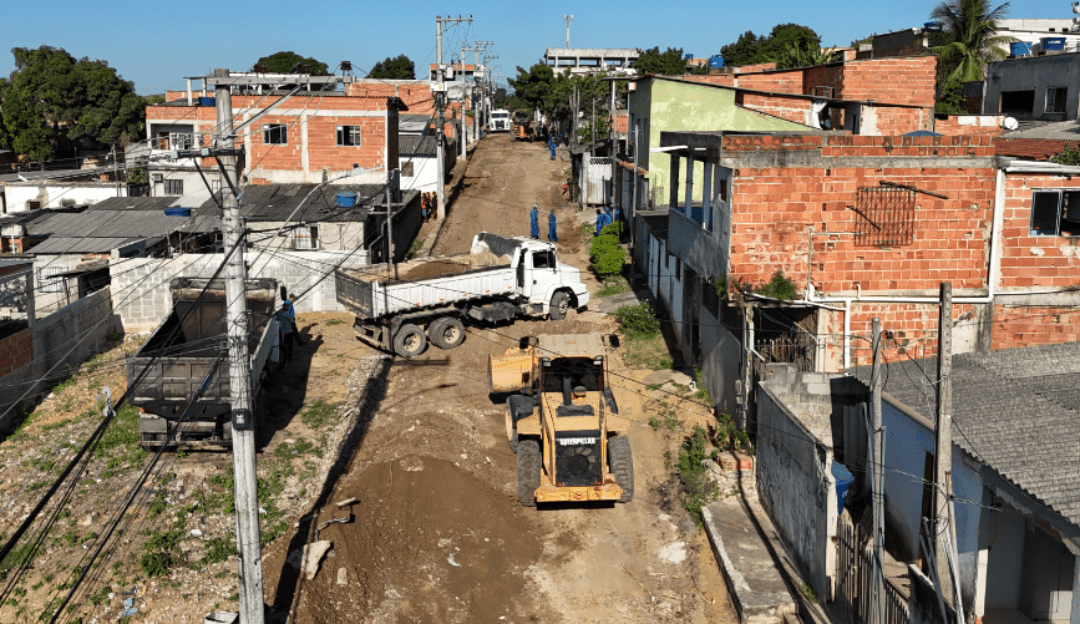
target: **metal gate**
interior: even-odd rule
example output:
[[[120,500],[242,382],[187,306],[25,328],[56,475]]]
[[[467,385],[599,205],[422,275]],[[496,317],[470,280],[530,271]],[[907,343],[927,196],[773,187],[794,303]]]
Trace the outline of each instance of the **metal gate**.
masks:
[[[863,624],[873,621],[871,591],[873,580],[873,551],[871,541],[862,537],[867,534],[862,527],[856,527],[848,516],[840,515],[837,528],[837,553],[836,563],[837,577],[835,585],[835,606],[842,619],[853,624]],[[890,579],[884,581],[884,624],[910,624],[910,615],[907,599]]]
[[[611,203],[611,159],[607,157],[588,157],[585,167],[584,184],[585,184],[584,193],[585,203],[597,205],[607,205]]]

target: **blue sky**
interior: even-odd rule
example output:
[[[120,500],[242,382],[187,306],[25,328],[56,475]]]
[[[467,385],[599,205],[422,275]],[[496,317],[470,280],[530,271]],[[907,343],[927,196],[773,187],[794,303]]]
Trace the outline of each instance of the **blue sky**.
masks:
[[[419,78],[426,63],[435,62],[435,15],[473,15],[474,22],[454,27],[444,38],[444,55],[458,54],[463,42],[492,41],[498,72],[513,77],[516,66],[528,67],[542,57],[545,48],[565,45],[565,13],[574,14],[570,40],[573,47],[682,48],[700,58],[713,54],[746,30],[765,34],[777,23],[793,22],[814,28],[825,45],[846,45],[856,38],[923,24],[936,0],[913,0],[901,3],[843,0],[827,3],[785,0],[754,1],[600,2],[430,2],[423,0],[404,2],[321,0],[305,3],[240,0],[189,0],[185,2],[55,0],[46,5],[6,0],[0,31],[0,77],[14,71],[10,47],[60,46],[75,56],[106,60],[143,95],[184,88],[183,76],[206,74],[217,66],[243,72],[261,56],[288,49],[335,66],[342,60],[350,60],[359,75],[381,59],[403,53],[416,62]],[[1011,17],[1073,18],[1069,0],[1020,0],[1012,3]],[[213,26],[226,23],[227,38],[220,42]]]

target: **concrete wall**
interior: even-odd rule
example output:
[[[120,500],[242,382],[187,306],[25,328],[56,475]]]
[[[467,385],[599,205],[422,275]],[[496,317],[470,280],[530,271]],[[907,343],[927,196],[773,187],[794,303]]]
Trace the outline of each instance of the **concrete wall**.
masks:
[[[642,130],[648,134],[648,147],[659,147],[661,131],[771,131],[796,131],[809,130],[805,126],[783,119],[763,115],[735,106],[735,91],[702,85],[658,79],[637,80],[637,90],[631,94],[631,128],[636,120],[644,120],[646,127]],[[658,197],[666,198],[660,203],[667,203],[665,192],[670,183],[670,156],[664,153],[650,154],[645,150],[639,165],[649,171],[650,187],[658,189]],[[694,178],[700,180],[703,174],[703,162],[695,163]],[[692,198],[701,201],[701,185],[695,185]],[[685,166],[680,177],[685,180]]]
[[[28,202],[35,201],[40,203],[39,208],[58,208],[63,205],[90,204],[96,203],[108,198],[127,196],[126,185],[122,184],[118,190],[114,182],[75,182],[69,183],[47,182],[37,183],[9,182],[3,187],[6,198],[7,211],[12,213],[26,211]]]
[[[760,384],[758,394],[757,485],[762,502],[797,563],[804,577],[820,597],[831,596],[832,577],[835,573],[835,546],[831,539],[836,533],[838,510],[834,479],[830,473],[833,456],[831,445],[822,441],[787,404],[796,400],[790,393],[800,385],[800,377],[792,367],[783,367],[775,375],[771,366],[768,382]],[[828,404],[830,387],[827,382],[802,387],[809,393],[816,395]]]
[[[113,260],[112,296],[114,305],[125,332],[154,329],[173,308],[168,282],[175,277],[210,277],[222,262],[223,254],[184,254],[171,259],[142,258]],[[280,252],[274,255],[264,254],[255,261],[259,252],[253,251],[249,261],[254,261],[247,275],[252,278],[266,277],[281,280],[290,292],[302,292],[315,283],[346,255],[339,252]],[[335,282],[332,274],[296,303],[297,313],[317,311],[346,311],[336,300]],[[342,264],[344,268],[357,268],[367,264],[366,252],[354,254]]]
[[[1006,113],[1019,119],[1029,119],[1062,121],[1076,118],[1080,99],[1080,53],[1070,53],[1025,57],[990,63],[987,70],[986,88],[982,114]],[[1006,111],[1002,104],[1002,92],[1034,91],[1034,105],[1030,111]],[[1045,109],[1047,92],[1050,87],[1067,87],[1065,113],[1047,113]]]
[[[734,415],[736,411],[736,382],[739,378],[742,362],[742,347],[740,341],[702,305],[700,314],[701,330],[702,371],[703,381],[718,412]]]

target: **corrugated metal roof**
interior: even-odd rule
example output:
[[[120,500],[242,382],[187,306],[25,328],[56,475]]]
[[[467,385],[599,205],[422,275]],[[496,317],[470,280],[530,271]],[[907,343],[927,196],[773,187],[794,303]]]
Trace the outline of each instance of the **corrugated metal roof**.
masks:
[[[166,216],[163,211],[139,210],[96,210],[79,213],[55,214],[45,219],[26,225],[30,236],[42,236],[76,238],[114,238],[120,236],[128,238],[135,237],[141,238],[167,235],[190,223],[190,217],[174,217]]]
[[[1033,128],[1021,125],[1021,129],[1003,134],[1003,139],[1033,139],[1067,141],[1080,141],[1080,120],[1073,120],[1049,123],[1043,123],[1038,125],[1032,124]]]
[[[952,360],[954,443],[1013,483],[1075,524],[1080,525],[1080,387],[1080,342],[955,355]],[[935,418],[935,387],[926,380],[926,374],[936,376],[937,358],[890,362],[884,391],[933,422]],[[855,368],[856,378],[869,382],[871,366]]]
[[[311,196],[294,218],[308,223],[329,222],[351,222],[362,221],[367,218],[368,208],[364,205],[384,189],[383,185],[370,184],[362,185],[329,185],[316,190],[317,184],[272,184],[247,186],[241,199],[241,214],[251,222],[285,222],[310,192]],[[359,194],[355,208],[341,208],[337,206],[336,194],[345,191],[351,191]],[[198,208],[199,215],[221,216],[221,211],[212,197]]]
[[[403,135],[399,137],[399,153],[402,159],[406,159],[410,156],[433,157],[437,156],[437,146],[436,137],[432,136],[415,136]]]
[[[35,254],[74,254],[97,253],[108,253],[114,250],[143,240],[139,238],[112,237],[108,238],[76,237],[52,237],[30,248],[29,252]]]

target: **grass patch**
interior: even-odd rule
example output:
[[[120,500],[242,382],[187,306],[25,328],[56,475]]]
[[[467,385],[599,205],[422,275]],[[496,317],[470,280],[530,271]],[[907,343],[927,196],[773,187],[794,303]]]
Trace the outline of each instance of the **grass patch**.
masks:
[[[335,325],[339,325],[344,323],[344,321],[340,319],[330,319],[325,323],[328,325],[334,326]]]
[[[201,561],[207,565],[218,563],[225,561],[232,555],[237,552],[236,546],[234,540],[229,536],[224,537],[219,537],[209,540],[206,547],[206,553]]]
[[[660,333],[653,336],[634,338],[629,338],[622,343],[624,360],[627,366],[634,369],[669,370],[673,368],[674,362],[664,338]]]
[[[337,418],[336,405],[320,399],[309,406],[302,412],[300,417],[302,422],[307,426],[313,429],[320,429]]]
[[[419,253],[423,246],[424,242],[421,238],[416,238],[410,246],[409,250],[405,253],[405,260],[411,260],[415,258]]]
[[[598,298],[602,298],[631,292],[630,285],[624,277],[617,275],[603,280],[601,288],[597,292],[595,296]]]
[[[704,506],[716,500],[719,495],[719,488],[708,476],[705,467],[700,463],[707,458],[705,450],[708,442],[708,432],[700,427],[695,427],[692,434],[685,439],[679,453],[677,468],[681,483],[680,492],[680,500],[682,505],[690,514],[698,526],[703,526],[701,511]]]

